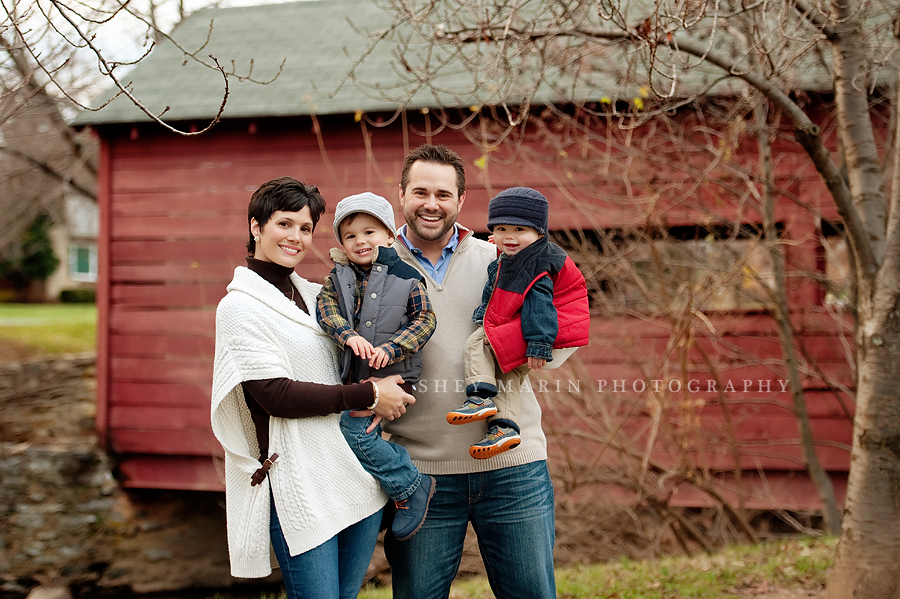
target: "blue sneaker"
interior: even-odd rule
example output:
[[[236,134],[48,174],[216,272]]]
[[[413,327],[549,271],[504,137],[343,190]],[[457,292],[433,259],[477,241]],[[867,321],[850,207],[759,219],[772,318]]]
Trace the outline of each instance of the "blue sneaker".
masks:
[[[393,534],[398,541],[406,541],[416,534],[422,525],[427,515],[430,500],[434,493],[435,481],[431,476],[423,474],[418,488],[406,500],[395,502],[396,512],[391,529]]]
[[[446,418],[448,423],[456,425],[477,421],[484,420],[497,415],[498,410],[493,400],[476,397],[468,397],[463,406],[448,413]]]
[[[476,459],[486,459],[510,450],[518,446],[521,442],[521,438],[519,432],[511,427],[502,426],[498,424],[491,425],[487,434],[482,440],[470,446],[469,452],[471,456]]]

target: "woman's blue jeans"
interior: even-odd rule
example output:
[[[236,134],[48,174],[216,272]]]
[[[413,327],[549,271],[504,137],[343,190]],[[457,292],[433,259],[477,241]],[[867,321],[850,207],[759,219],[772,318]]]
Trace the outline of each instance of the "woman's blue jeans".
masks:
[[[390,535],[385,536],[385,550],[392,569],[393,599],[446,599],[459,568],[468,523],[472,522],[492,590],[498,599],[556,598],[553,558],[555,537],[554,494],[546,461],[537,462],[480,473],[435,476],[436,489],[422,528],[409,541],[399,542]]]
[[[340,427],[344,436],[363,468],[378,480],[385,493],[394,501],[403,501],[414,493],[421,481],[421,474],[412,462],[407,450],[403,447],[385,440],[381,435],[381,423],[370,433],[365,432],[373,420],[374,416],[353,417],[348,410],[341,414]]]
[[[353,599],[357,597],[373,554],[382,517],[381,510],[365,519],[353,524],[319,546],[295,556],[291,556],[283,534],[274,503],[271,503],[270,534],[275,554],[281,570],[288,599],[312,598],[317,599]]]

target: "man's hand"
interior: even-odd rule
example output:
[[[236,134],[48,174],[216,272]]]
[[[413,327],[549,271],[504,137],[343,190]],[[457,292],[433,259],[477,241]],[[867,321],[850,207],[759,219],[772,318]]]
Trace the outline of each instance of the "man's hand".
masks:
[[[383,419],[383,417],[379,415],[375,414],[369,410],[359,410],[357,411],[351,411],[349,416],[356,417],[366,417],[373,416],[373,419],[369,426],[367,427],[365,432],[368,434],[372,433]]]

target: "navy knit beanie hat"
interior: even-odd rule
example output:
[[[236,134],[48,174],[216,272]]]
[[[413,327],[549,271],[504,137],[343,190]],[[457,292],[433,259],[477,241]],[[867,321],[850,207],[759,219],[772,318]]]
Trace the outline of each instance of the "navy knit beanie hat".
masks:
[[[514,187],[500,192],[489,202],[487,227],[491,231],[498,225],[514,225],[527,226],[535,229],[541,234],[547,234],[548,224],[549,204],[545,196],[533,189],[524,187]]]

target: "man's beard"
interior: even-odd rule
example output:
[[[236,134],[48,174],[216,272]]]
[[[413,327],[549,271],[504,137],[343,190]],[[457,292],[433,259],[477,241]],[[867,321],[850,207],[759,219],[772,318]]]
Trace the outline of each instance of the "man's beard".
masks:
[[[426,228],[424,229],[418,226],[419,222],[416,214],[412,219],[406,218],[408,226],[417,237],[425,241],[433,242],[441,239],[452,229],[455,224],[457,219],[456,215],[450,216],[444,214],[443,226],[439,229]],[[408,215],[404,214],[405,218]]]

